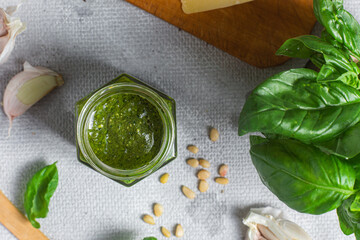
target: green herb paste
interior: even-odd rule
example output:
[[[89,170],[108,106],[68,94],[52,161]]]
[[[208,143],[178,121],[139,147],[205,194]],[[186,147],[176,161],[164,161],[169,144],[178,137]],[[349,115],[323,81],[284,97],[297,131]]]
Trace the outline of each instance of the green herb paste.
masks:
[[[92,149],[100,161],[113,168],[127,170],[140,168],[150,162],[158,153],[161,147],[163,132],[162,120],[155,106],[151,104],[147,99],[135,94],[117,94],[112,95],[96,106],[90,120],[88,135],[89,142]]]

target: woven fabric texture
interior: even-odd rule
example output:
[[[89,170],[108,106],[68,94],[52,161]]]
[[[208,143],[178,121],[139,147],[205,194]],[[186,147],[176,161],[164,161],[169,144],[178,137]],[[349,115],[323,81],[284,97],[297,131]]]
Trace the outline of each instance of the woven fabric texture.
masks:
[[[278,200],[261,182],[250,160],[248,135],[240,138],[237,134],[237,121],[247,93],[266,78],[280,71],[294,67],[303,67],[306,63],[301,60],[292,60],[281,66],[267,69],[257,69],[139,9],[126,2],[118,0],[72,0],[27,0],[15,15],[27,24],[27,30],[17,38],[16,46],[8,62],[0,66],[0,92],[2,93],[11,77],[22,70],[23,61],[51,68],[64,76],[65,84],[44,98],[23,115],[14,120],[11,138],[7,138],[8,120],[4,114],[0,113],[0,188],[19,209],[23,212],[23,196],[27,182],[34,173],[45,165],[58,161],[59,186],[51,201],[48,218],[39,220],[42,231],[52,240],[139,240],[147,236],[154,236],[163,239],[160,230],[161,225],[172,230],[177,223],[181,223],[185,232],[183,239],[205,240],[212,239],[243,240],[247,229],[241,222],[251,207],[271,206],[283,210],[288,219],[298,223],[316,240],[326,240],[355,239],[341,234],[335,211],[318,216],[297,213]],[[74,121],[74,108],[76,101],[124,72],[133,75],[173,97],[177,104],[178,158],[156,173],[132,187],[127,188],[103,176],[79,163],[76,155]],[[186,165],[185,159],[195,156],[186,150],[187,144],[196,144],[200,150],[196,156],[208,159],[212,163],[210,170],[214,177],[220,164],[227,163],[230,167],[229,174],[230,184],[224,187],[210,181],[209,191],[192,200],[185,198],[180,191],[181,184],[196,190],[197,184],[195,170]],[[143,214],[152,212],[152,204],[160,202],[165,208],[163,216],[156,218],[156,226],[151,226],[140,220]],[[360,20],[360,8],[355,0],[345,0],[346,7]],[[221,138],[214,144],[207,137],[209,125],[219,129]],[[0,224],[0,240],[16,239]],[[159,184],[159,175],[165,172],[170,174],[169,182],[165,185]],[[16,3],[12,0],[1,0],[1,8]]]

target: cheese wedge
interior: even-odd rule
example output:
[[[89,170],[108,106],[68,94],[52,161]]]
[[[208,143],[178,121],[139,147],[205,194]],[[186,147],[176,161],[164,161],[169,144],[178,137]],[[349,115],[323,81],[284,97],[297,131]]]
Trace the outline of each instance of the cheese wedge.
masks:
[[[240,4],[251,1],[253,0],[181,0],[182,4],[182,8],[185,13],[188,14],[206,11],[222,8],[228,7]]]

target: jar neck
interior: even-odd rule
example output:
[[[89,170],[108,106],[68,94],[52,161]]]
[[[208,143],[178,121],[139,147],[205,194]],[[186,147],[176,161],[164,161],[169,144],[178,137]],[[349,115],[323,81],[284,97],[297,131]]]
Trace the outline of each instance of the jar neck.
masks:
[[[77,124],[77,138],[80,149],[86,160],[91,166],[104,175],[116,180],[134,180],[145,177],[150,174],[159,167],[166,161],[175,140],[175,121],[170,108],[166,102],[153,90],[145,86],[135,83],[115,83],[102,88],[93,94],[87,101],[80,112]],[[135,94],[141,96],[151,103],[157,110],[162,120],[163,134],[161,147],[157,155],[147,164],[137,169],[132,169],[130,170],[113,168],[103,163],[95,154],[90,145],[88,137],[88,128],[90,119],[95,107],[105,99],[115,94]]]

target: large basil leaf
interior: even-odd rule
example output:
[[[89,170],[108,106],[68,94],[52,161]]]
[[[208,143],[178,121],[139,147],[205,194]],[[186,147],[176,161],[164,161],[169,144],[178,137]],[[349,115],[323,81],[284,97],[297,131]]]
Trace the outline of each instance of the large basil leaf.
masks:
[[[318,143],[315,145],[325,152],[330,154],[334,154],[344,158],[352,158],[359,154],[360,154],[360,123],[357,123],[357,124],[348,129],[337,137],[325,142]]]
[[[332,210],[340,206],[342,202],[356,192],[353,188],[355,183],[355,172],[351,165],[335,156],[326,154],[320,151],[315,147],[290,139],[273,139],[260,144],[252,145],[250,152],[253,163],[263,183],[282,201],[290,207],[300,212],[315,214],[321,214]]]
[[[326,83],[316,82],[317,74],[315,71],[308,69],[294,69],[274,75],[261,84],[251,93],[244,106],[240,115],[239,124],[239,135],[243,135],[250,132],[258,132],[278,134],[291,138],[295,138],[304,142],[320,142],[329,140],[335,137],[354,125],[360,120],[360,92],[354,88],[346,85],[339,81],[329,82]]]
[[[340,227],[343,232],[345,235],[349,235],[353,233],[355,233],[356,239],[360,239],[360,211],[352,211],[351,208],[356,198],[358,197],[359,193],[356,195],[354,195],[349,198],[345,200],[339,208],[337,208],[337,214],[339,219]]]
[[[40,224],[34,219],[39,218],[45,218],[49,210],[48,207],[50,199],[53,195],[57,187],[58,183],[58,173],[56,163],[47,166],[36,173],[28,183],[27,186],[24,198],[24,205],[27,216],[32,225],[36,228],[40,228]]]
[[[337,0],[314,0],[314,11],[315,15],[318,20],[325,28],[328,33],[338,42],[343,45],[353,53],[359,60],[360,56],[360,25],[356,20],[350,13],[343,9],[343,1]]]
[[[338,72],[343,73],[350,71],[358,72],[358,68],[352,65],[350,61],[350,57],[346,52],[342,51],[335,47],[331,44],[318,37],[309,35],[305,35],[299,37],[293,38],[288,40],[280,47],[276,53],[278,55],[282,55],[290,57],[301,58],[305,59],[310,58],[318,53],[322,54],[325,62],[335,68]]]

